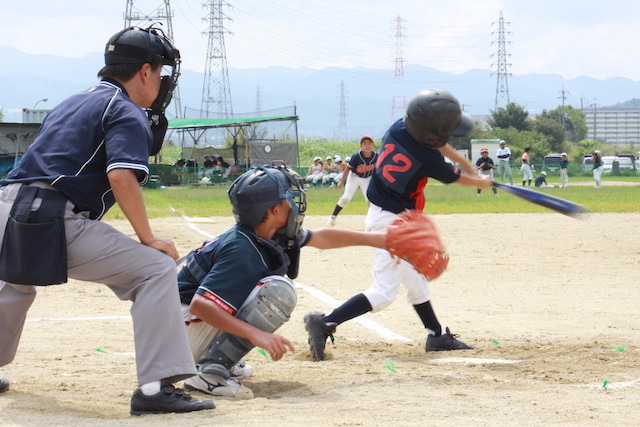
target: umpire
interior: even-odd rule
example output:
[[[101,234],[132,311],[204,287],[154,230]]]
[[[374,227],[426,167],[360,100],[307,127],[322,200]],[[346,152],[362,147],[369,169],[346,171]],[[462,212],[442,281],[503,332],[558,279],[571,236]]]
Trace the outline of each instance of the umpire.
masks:
[[[160,30],[152,27],[145,29],[130,27],[110,37],[105,49],[105,66],[97,73],[101,80],[97,85],[62,102],[44,120],[39,134],[17,167],[0,184],[0,238],[4,237],[0,256],[0,367],[14,360],[27,313],[36,295],[37,285],[66,283],[67,276],[78,280],[106,284],[120,299],[132,301],[131,314],[133,322],[138,383],[131,400],[131,414],[186,412],[214,408],[213,401],[194,399],[171,384],[197,374],[186,335],[178,296],[175,260],[179,257],[174,243],[153,233],[147,216],[140,186],[148,182],[148,158],[160,150],[167,126],[164,110],[169,103],[179,75],[180,53]],[[118,204],[138,237],[138,242],[99,220],[114,203]],[[8,389],[7,379],[4,385],[0,391]],[[163,67],[169,75],[163,75]]]

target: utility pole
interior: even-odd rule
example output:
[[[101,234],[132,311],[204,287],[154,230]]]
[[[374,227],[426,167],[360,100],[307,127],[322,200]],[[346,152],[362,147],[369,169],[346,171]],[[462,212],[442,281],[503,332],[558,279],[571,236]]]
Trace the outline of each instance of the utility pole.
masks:
[[[497,70],[490,75],[497,75],[494,109],[496,111],[501,104],[500,101],[506,101],[505,105],[510,103],[508,84],[508,77],[512,74],[507,70],[512,64],[507,62],[507,58],[512,56],[506,52],[506,45],[512,43],[506,40],[506,36],[512,33],[505,31],[505,25],[511,25],[511,22],[505,22],[505,21],[501,10],[499,20],[492,23],[492,25],[498,24],[498,30],[491,33],[491,35],[497,34],[497,40],[491,44],[497,43],[498,51],[490,56],[497,57],[496,62],[491,65],[496,67],[495,70]]]
[[[392,89],[393,91],[392,99],[391,118],[392,123],[396,121],[398,118],[403,117],[406,110],[406,96],[404,93],[404,63],[402,45],[402,38],[406,37],[403,31],[407,28],[404,25],[405,20],[398,15],[395,20],[394,36],[395,40],[395,64],[393,85]]]
[[[343,79],[341,81],[339,93],[339,111],[338,134],[339,138],[346,140],[348,138],[347,119],[347,111],[346,90]]]
[[[146,28],[155,23],[160,23],[162,29],[170,40],[177,46],[174,36],[172,22],[173,12],[170,6],[170,0],[160,1],[158,5],[149,13],[142,13],[138,7],[138,4],[142,3],[149,4],[153,1],[145,1],[127,0],[126,6],[126,10],[124,14],[124,28],[135,26]],[[175,117],[182,117],[182,109],[179,90],[179,86],[176,86],[173,93],[172,102],[175,109]]]
[[[261,89],[259,85],[256,88],[256,116],[260,116],[261,114],[262,109],[261,104]]]
[[[208,43],[201,106],[201,118],[208,118],[214,115],[218,118],[232,118],[233,112],[229,80],[224,35],[229,32],[224,28],[224,21],[231,19],[223,13],[223,6],[231,6],[223,0],[210,0],[202,6],[208,10],[207,17],[202,19],[208,23],[208,29],[203,34],[208,37]]]
[[[558,98],[561,99],[561,118],[560,116],[561,123],[564,128],[565,125],[565,116],[566,118],[565,105],[566,95],[570,93],[563,88],[560,92],[561,96]]]

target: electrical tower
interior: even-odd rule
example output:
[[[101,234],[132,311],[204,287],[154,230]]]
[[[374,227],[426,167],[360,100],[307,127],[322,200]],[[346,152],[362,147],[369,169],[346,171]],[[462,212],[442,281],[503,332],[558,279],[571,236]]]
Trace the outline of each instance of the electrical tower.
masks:
[[[202,6],[208,9],[207,17],[202,19],[208,23],[208,30],[203,33],[208,36],[208,41],[201,107],[201,118],[208,118],[212,116],[218,118],[232,118],[233,112],[227,64],[224,34],[229,33],[224,27],[224,21],[231,19],[223,13],[223,6],[231,6],[225,0],[210,0]]]
[[[344,140],[348,140],[347,115],[347,110],[346,91],[343,79],[340,84],[339,97],[339,112],[338,133],[338,137]]]
[[[405,20],[398,16],[395,20],[394,34],[395,42],[395,64],[393,85],[392,89],[393,91],[391,113],[391,123],[395,122],[397,118],[403,117],[406,110],[406,97],[404,93],[404,63],[402,45],[402,38],[406,37],[403,31],[407,28],[404,25]]]
[[[505,31],[505,25],[511,25],[511,22],[505,22],[501,10],[499,20],[492,23],[492,25],[498,24],[498,30],[491,33],[492,35],[497,34],[497,41],[491,43],[497,43],[498,47],[498,51],[490,56],[497,58],[496,62],[491,65],[495,66],[496,71],[490,75],[497,75],[496,92],[495,97],[494,110],[497,110],[501,103],[500,101],[506,101],[504,105],[510,103],[508,84],[508,76],[512,75],[508,72],[508,68],[513,64],[508,63],[506,59],[512,55],[506,53],[506,45],[511,43],[506,40],[506,36],[512,33]]]
[[[124,16],[124,28],[135,26],[142,28],[146,28],[155,23],[160,23],[162,29],[170,40],[176,45],[173,31],[172,22],[173,12],[170,6],[170,0],[166,0],[159,2],[151,0],[145,1],[127,0],[126,9]],[[182,117],[182,110],[179,91],[179,86],[175,87],[171,103],[175,109],[175,117]],[[138,6],[140,3],[144,3],[141,7],[146,7],[152,3],[156,4],[155,8],[149,13],[143,13]]]

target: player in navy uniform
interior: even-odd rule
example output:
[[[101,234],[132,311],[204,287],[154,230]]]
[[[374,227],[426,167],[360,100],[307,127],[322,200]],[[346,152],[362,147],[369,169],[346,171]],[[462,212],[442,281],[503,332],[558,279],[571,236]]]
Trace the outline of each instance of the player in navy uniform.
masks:
[[[105,49],[105,65],[97,75],[102,79],[97,85],[60,103],[45,119],[38,136],[18,165],[3,182],[0,191],[0,240],[14,223],[7,221],[16,200],[26,200],[32,211],[41,212],[53,207],[44,200],[55,201],[55,211],[63,200],[57,223],[65,221],[60,245],[67,250],[65,272],[74,279],[105,284],[121,299],[132,301],[131,313],[134,329],[138,385],[131,399],[131,414],[186,412],[214,408],[213,401],[195,399],[170,384],[197,374],[184,327],[178,294],[175,261],[179,255],[172,241],[155,235],[149,223],[140,186],[147,182],[149,173],[148,158],[160,151],[167,126],[164,110],[169,103],[179,75],[180,53],[160,30],[152,28],[131,28],[122,30],[110,38]],[[27,312],[37,295],[31,272],[26,270],[10,283],[0,280],[0,366],[10,363],[15,356]],[[138,242],[99,220],[116,201],[138,236]],[[42,247],[56,242],[36,241],[40,236],[34,236],[35,243],[6,239],[2,252],[32,244],[24,258],[47,249]],[[170,75],[163,76],[163,65],[171,69]],[[4,279],[7,270],[0,272]]]
[[[381,248],[387,243],[385,233],[371,233],[340,229],[326,228],[310,231],[301,228],[306,210],[306,201],[302,179],[287,167],[260,167],[246,172],[233,183],[228,192],[233,211],[237,224],[190,254],[178,276],[180,295],[193,356],[200,366],[200,374],[185,381],[185,388],[220,396],[239,398],[251,398],[253,394],[250,389],[241,384],[239,380],[252,374],[252,369],[241,360],[255,346],[265,349],[274,361],[280,360],[287,351],[294,351],[294,346],[288,339],[273,333],[288,320],[296,304],[296,293],[290,279],[297,277],[299,249],[304,246],[326,249],[357,245],[365,245]]]
[[[338,201],[331,216],[328,221],[327,225],[334,225],[336,217],[343,208],[350,202],[356,191],[359,187],[363,194],[368,205],[367,195],[366,195],[371,175],[379,155],[374,150],[374,139],[366,134],[360,141],[361,151],[351,156],[347,170],[338,185],[338,189],[342,188],[346,180],[345,191]]]
[[[493,159],[488,156],[489,152],[487,148],[483,148],[480,150],[481,156],[476,162],[476,167],[480,175],[488,176],[488,179],[493,180],[493,170],[497,168],[494,164]],[[497,197],[497,189],[494,187],[492,187],[493,192]],[[481,188],[477,188],[477,193],[478,197],[481,193]]]
[[[492,187],[490,180],[479,177],[469,162],[461,163],[465,171],[460,170],[444,160],[443,153],[453,160],[460,162],[464,160],[461,156],[455,157],[455,150],[447,143],[449,136],[463,136],[474,127],[471,117],[462,112],[458,100],[449,92],[441,90],[427,90],[421,92],[409,102],[405,117],[394,123],[385,134],[367,194],[371,203],[366,220],[366,231],[384,232],[390,224],[398,218],[398,214],[407,209],[423,211],[425,204],[424,189],[430,177],[446,184],[452,183],[484,189]],[[326,340],[335,332],[337,325],[371,311],[380,311],[393,302],[402,283],[407,289],[407,296],[428,332],[425,349],[431,351],[473,349],[450,332],[449,328],[440,324],[432,308],[427,280],[407,262],[393,258],[388,251],[377,248],[373,270],[374,282],[369,289],[354,296],[326,316],[319,312],[307,313],[304,318],[312,357],[317,361],[324,359]]]

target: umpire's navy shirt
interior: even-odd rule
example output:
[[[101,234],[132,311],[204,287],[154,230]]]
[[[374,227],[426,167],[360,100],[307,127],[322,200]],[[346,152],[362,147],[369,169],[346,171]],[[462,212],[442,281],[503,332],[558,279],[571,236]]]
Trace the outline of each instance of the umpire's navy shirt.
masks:
[[[447,162],[438,150],[429,148],[419,143],[409,135],[401,118],[390,127],[383,138],[376,165],[367,192],[367,197],[370,202],[383,209],[397,214],[407,209],[415,209],[423,212],[425,202],[423,191],[430,177],[447,184],[454,182],[460,177],[460,170]]]
[[[29,183],[37,180],[47,182],[66,195],[75,205],[77,210],[90,211],[91,219],[100,219],[115,202],[107,176],[110,170],[121,168],[134,170],[140,183],[146,183],[149,171],[148,160],[153,140],[148,118],[145,112],[131,100],[123,87],[113,80],[103,79],[100,83],[86,91],[68,98],[52,110],[43,122],[39,134],[17,166],[1,183],[5,185],[12,183]]]

